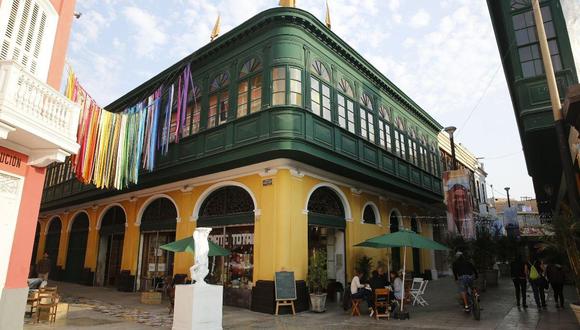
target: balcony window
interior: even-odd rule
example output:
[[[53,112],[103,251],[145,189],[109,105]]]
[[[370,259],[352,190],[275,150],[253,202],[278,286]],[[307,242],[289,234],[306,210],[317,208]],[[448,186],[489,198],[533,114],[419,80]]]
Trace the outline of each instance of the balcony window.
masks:
[[[224,123],[228,121],[229,101],[229,94],[227,87],[229,84],[229,75],[227,72],[223,72],[214,78],[210,86],[209,108],[207,128],[211,128]]]
[[[262,86],[262,63],[256,58],[252,58],[243,65],[240,72],[240,82],[238,88],[237,118],[242,117],[249,113],[254,113],[261,110]]]
[[[539,46],[533,12],[531,9],[512,16],[512,20],[519,59],[521,66],[522,74],[524,78],[528,78],[544,74],[541,52]],[[562,66],[556,36],[555,28],[550,9],[547,5],[541,8],[547,40],[548,39],[549,48],[554,70],[558,71],[562,70]]]
[[[313,113],[331,122],[332,118],[330,96],[330,88],[328,84],[330,83],[330,76],[324,64],[317,60],[312,63],[311,68],[311,109]]]
[[[287,68],[284,66],[280,66],[272,68],[272,105],[282,105],[286,104],[302,106],[302,70],[294,67]],[[285,91],[289,91],[288,95]],[[288,82],[288,88],[286,87]]]
[[[338,105],[338,123],[340,127],[346,129],[352,133],[355,133],[355,126],[354,103],[352,100],[354,97],[350,83],[344,79],[341,79],[338,85],[337,101]]]
[[[363,93],[360,100],[361,105],[360,110],[360,135],[364,138],[374,143],[375,136],[374,121],[373,108],[372,101],[369,95],[365,93]]]
[[[182,131],[182,137],[192,135],[198,133],[200,128],[201,110],[201,90],[199,86],[194,84],[192,88],[189,92],[186,112],[185,125]]]
[[[390,121],[391,115],[390,109],[385,106],[381,105],[379,109],[379,142],[382,147],[388,151],[392,153],[392,141]]]

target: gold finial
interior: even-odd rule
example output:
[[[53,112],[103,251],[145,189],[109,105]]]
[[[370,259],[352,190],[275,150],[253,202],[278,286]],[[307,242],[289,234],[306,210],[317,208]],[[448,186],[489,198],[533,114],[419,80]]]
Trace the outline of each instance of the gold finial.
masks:
[[[330,30],[331,28],[331,23],[330,14],[329,10],[328,1],[326,1],[326,17],[325,21],[326,25]]]
[[[296,1],[294,0],[280,0],[279,3],[280,6],[285,7],[296,7]]]
[[[214,27],[212,30],[210,38],[210,41],[212,41],[219,36],[220,30],[220,15],[219,13]]]

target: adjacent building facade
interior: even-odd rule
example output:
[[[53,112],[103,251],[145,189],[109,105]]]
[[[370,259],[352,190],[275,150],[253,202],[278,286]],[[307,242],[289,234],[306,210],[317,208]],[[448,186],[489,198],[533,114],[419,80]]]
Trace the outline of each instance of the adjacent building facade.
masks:
[[[187,253],[169,253],[160,249],[160,245],[189,236],[197,226],[212,227],[210,239],[232,251],[232,256],[212,259],[211,282],[224,285],[225,303],[265,312],[274,311],[273,280],[275,271],[293,271],[297,280],[299,310],[308,309],[306,280],[309,256],[317,249],[326,250],[328,257],[328,277],[344,286],[352,277],[357,257],[366,255],[395,269],[402,268],[402,251],[361,248],[352,246],[368,238],[405,227],[432,239],[434,218],[443,214],[441,174],[437,135],[443,127],[356,52],[312,15],[299,9],[281,7],[262,12],[179,62],[108,106],[108,111],[123,111],[140,95],[151,94],[160,81],[166,81],[190,64],[192,80],[185,122],[180,128],[175,114],[172,118],[171,142],[167,155],[159,155],[155,170],[140,175],[138,184],[123,190],[101,190],[75,181],[69,164],[51,165],[46,180],[35,248],[38,256],[46,252],[55,257],[54,278],[101,286],[114,286],[127,291],[154,289],[163,277],[187,273],[194,259]],[[417,274],[434,268],[433,255],[430,251],[408,250],[407,268]]]
[[[53,0],[0,0],[0,202],[2,213],[0,225],[0,318],[3,329],[21,329],[28,290],[27,281],[35,231],[42,193],[46,166],[55,161],[64,161],[65,157],[77,152],[76,127],[78,122],[79,108],[58,93],[58,89],[63,70],[75,1]]]
[[[547,85],[532,11],[531,0],[487,0],[488,5],[514,109],[524,151],[528,172],[532,178],[540,214],[551,214],[557,207],[567,187],[561,187],[562,177],[562,169]],[[559,92],[562,99],[566,96],[566,90],[570,85],[578,84],[580,47],[578,40],[580,25],[578,18],[580,4],[574,0],[540,0],[540,5]],[[572,157],[576,156],[577,133],[572,130]],[[578,167],[576,161],[575,174],[578,180],[579,174]]]

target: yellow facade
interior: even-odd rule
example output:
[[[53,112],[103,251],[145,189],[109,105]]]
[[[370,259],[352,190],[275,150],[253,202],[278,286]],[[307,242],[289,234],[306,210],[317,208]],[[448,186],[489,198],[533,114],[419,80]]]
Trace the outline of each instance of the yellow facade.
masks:
[[[260,280],[273,280],[275,271],[283,270],[294,271],[297,280],[306,279],[308,264],[308,197],[316,187],[327,186],[334,190],[345,200],[346,224],[345,235],[346,273],[348,280],[352,277],[356,260],[363,255],[372,257],[375,267],[379,261],[385,263],[390,258],[388,249],[377,249],[354,247],[354,245],[367,239],[388,232],[391,212],[401,215],[402,228],[410,228],[410,214],[422,214],[422,208],[407,201],[404,203],[388,196],[380,196],[306,174],[300,174],[288,169],[281,169],[262,173],[258,173],[227,180],[217,180],[198,185],[182,187],[167,191],[129,197],[114,203],[124,208],[127,219],[121,265],[121,269],[130,271],[132,275],[136,275],[138,266],[140,237],[140,217],[147,205],[157,198],[164,197],[172,200],[177,209],[176,239],[180,239],[191,235],[195,228],[200,205],[211,191],[231,183],[245,187],[255,200],[254,243],[254,263],[253,282]],[[89,219],[89,228],[85,260],[85,267],[90,268],[93,273],[96,269],[99,238],[98,224],[100,220],[113,203],[102,203],[96,200],[94,205],[51,215],[61,217],[62,229],[57,260],[58,265],[65,269],[69,236],[68,230],[70,221],[74,221],[73,216],[80,211],[87,212]],[[176,253],[173,274],[188,274],[194,259],[189,253]],[[378,208],[381,223],[373,224],[362,223],[363,208],[369,202]],[[432,268],[431,251],[421,251],[421,271]],[[46,220],[41,219],[41,232],[37,256],[41,256],[45,246]],[[421,235],[432,238],[431,224],[419,222]],[[413,270],[413,258],[412,249],[407,250],[407,270]],[[272,179],[271,184],[263,184],[263,180]]]

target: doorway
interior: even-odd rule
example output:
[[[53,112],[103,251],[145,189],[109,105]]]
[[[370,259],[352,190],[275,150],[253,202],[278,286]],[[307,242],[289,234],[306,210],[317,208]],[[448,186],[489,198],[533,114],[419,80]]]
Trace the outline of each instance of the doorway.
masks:
[[[89,223],[88,215],[85,213],[79,213],[73,220],[69,236],[69,242],[67,252],[67,257],[65,269],[64,280],[68,282],[80,283],[81,281],[84,268],[85,257],[87,244]]]
[[[121,270],[121,264],[123,252],[123,247],[125,231],[125,212],[120,206],[114,206],[107,211],[103,217],[99,231],[99,243],[95,281],[96,286],[107,286],[114,287],[117,285],[119,274]]]
[[[58,280],[57,260],[59,251],[59,247],[61,230],[61,222],[60,218],[56,217],[50,222],[46,238],[45,248],[44,252],[48,254],[50,260],[51,266],[49,275],[49,279]]]
[[[392,248],[391,249],[391,266],[392,264],[391,270],[397,271],[398,272],[401,268],[402,267],[401,262],[401,255],[400,248],[396,247]],[[399,226],[400,220],[398,215],[396,211],[392,211],[390,217],[390,233],[394,233],[399,231]]]
[[[417,276],[422,273],[421,268],[421,256],[420,249],[416,248],[412,248],[413,262],[413,273],[415,277],[421,277],[423,276]],[[418,234],[420,233],[419,226],[418,222],[415,216],[411,216],[411,230],[416,233]]]

